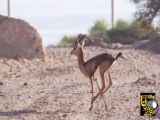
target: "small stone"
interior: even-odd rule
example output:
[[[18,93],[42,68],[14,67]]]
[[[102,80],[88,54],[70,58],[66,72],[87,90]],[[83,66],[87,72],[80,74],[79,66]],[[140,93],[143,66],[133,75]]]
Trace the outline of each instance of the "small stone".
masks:
[[[3,82],[0,82],[0,86],[4,85],[3,84]]]
[[[65,118],[67,117],[67,114],[63,114],[62,117]]]
[[[25,82],[24,85],[25,86],[29,85]]]

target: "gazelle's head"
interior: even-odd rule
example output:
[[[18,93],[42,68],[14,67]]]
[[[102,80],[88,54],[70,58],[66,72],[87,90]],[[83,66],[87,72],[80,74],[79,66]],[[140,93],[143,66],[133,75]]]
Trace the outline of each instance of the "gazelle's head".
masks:
[[[77,56],[81,54],[85,44],[85,40],[86,36],[87,35],[79,34],[77,39],[73,44],[73,49],[71,51],[71,55],[76,55]]]

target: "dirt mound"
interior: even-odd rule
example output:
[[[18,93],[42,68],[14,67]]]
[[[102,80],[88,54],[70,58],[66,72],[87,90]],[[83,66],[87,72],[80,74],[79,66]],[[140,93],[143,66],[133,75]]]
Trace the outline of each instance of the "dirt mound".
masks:
[[[160,38],[156,38],[158,39],[150,40],[145,40],[140,42],[136,42],[134,45],[135,48],[138,49],[142,49],[150,51],[156,53],[160,53],[160,46],[159,48],[160,44]]]
[[[41,57],[45,54],[44,53],[42,45],[42,40],[39,34],[36,30],[35,28],[34,28],[26,22],[22,20],[3,16],[0,15],[0,57],[13,58],[18,57],[22,57],[30,59],[31,58],[37,57]]]

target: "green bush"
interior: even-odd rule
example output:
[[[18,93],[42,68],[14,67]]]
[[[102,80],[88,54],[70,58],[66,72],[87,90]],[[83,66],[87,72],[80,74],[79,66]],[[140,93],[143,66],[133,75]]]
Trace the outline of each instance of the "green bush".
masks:
[[[114,28],[112,29],[107,31],[106,34],[107,34],[109,38],[111,43],[118,42],[124,44],[129,44],[133,42],[133,39],[130,38],[133,38],[131,33],[130,33],[129,29],[125,29],[121,30]]]
[[[116,22],[115,29],[120,30],[124,30],[129,28],[129,23],[123,20],[119,20]]]
[[[124,44],[131,44],[137,41],[138,40],[149,39],[153,39],[150,37],[153,37],[157,35],[157,33],[153,27],[154,26],[147,26],[142,23],[144,22],[138,21],[134,21],[131,23],[125,22],[127,21],[119,20],[117,21],[113,29],[108,29],[108,28],[107,24],[105,20],[97,20],[94,25],[89,29],[89,35],[95,43],[100,42],[112,43],[117,42]],[[62,47],[71,46],[74,41],[76,38],[76,36],[69,36],[65,35],[60,42],[58,46]],[[97,41],[98,38],[101,41]]]
[[[62,39],[58,45],[60,47],[64,47],[71,46],[74,41],[76,37],[72,36],[69,36],[65,35]]]
[[[130,27],[132,31],[137,39],[147,39],[148,38],[149,40],[150,34],[150,33],[155,32],[155,31],[154,27],[150,25],[146,25],[141,21],[133,21],[130,26],[132,27]]]
[[[122,20],[118,20],[115,25],[114,28],[111,29],[106,32],[106,36],[108,36],[108,37],[112,43],[115,42],[123,43],[124,44],[128,44],[132,43],[134,39],[133,38],[132,34],[130,30],[130,24],[127,22]]]
[[[107,31],[107,22],[104,20],[99,20],[97,21],[96,21],[94,25],[90,28],[89,33],[91,35],[103,34],[104,33]]]
[[[97,21],[96,21],[94,25],[89,29],[89,36],[90,36],[94,38],[95,37],[99,38],[100,37],[104,37],[105,38],[109,36],[105,36],[105,34],[107,30],[107,24],[105,20],[99,20]],[[64,47],[71,46],[74,41],[76,38],[75,36],[69,36],[65,35],[61,40],[59,44],[57,45],[60,47]]]
[[[120,20],[118,20],[114,28],[107,31],[106,34],[110,39],[111,42],[118,42],[124,44],[130,44],[136,42],[138,40],[150,39],[153,34],[153,32],[155,33],[153,26],[147,26],[142,23],[144,22],[138,21],[134,21],[131,23],[130,24],[124,21]]]

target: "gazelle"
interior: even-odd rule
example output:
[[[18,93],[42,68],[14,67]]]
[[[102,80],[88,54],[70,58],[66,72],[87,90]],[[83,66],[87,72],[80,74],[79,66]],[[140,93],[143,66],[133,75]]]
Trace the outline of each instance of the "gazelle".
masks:
[[[116,60],[120,57],[124,58],[123,57],[121,52],[119,52],[115,58],[111,55],[107,53],[101,54],[94,57],[85,62],[84,59],[83,53],[83,49],[85,44],[85,38],[89,38],[85,35],[80,34],[79,33],[78,38],[75,42],[72,49],[71,54],[76,56],[78,59],[78,63],[80,71],[88,78],[90,79],[91,86],[91,90],[92,96],[91,105],[89,109],[90,110],[92,110],[94,101],[99,97],[97,96],[101,95],[103,98],[103,94],[109,89],[112,84],[112,82],[110,74],[108,70],[115,60]],[[94,96],[93,95],[93,86],[94,74],[97,69],[98,67],[99,69],[101,79],[102,87],[100,88],[98,93]],[[108,81],[108,85],[106,86],[105,78],[104,75],[107,70],[108,72],[108,76],[109,80]],[[106,107],[106,104],[105,105]]]

